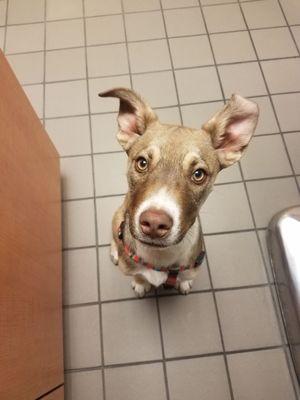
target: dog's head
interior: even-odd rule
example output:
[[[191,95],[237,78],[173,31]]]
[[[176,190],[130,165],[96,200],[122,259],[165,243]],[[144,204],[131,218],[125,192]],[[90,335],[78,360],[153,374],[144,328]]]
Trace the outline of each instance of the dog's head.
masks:
[[[233,164],[239,160],[253,135],[258,120],[258,108],[256,104],[237,95],[233,95],[224,108],[215,115],[199,129],[193,129],[181,126],[164,124],[160,123],[155,113],[140,96],[131,90],[123,88],[117,88],[99,94],[103,97],[116,97],[120,99],[120,105],[118,118],[119,130],[117,137],[120,143],[128,155],[128,165],[129,203],[128,214],[130,231],[137,240],[155,246],[166,247],[180,242],[194,222],[201,206],[207,197],[220,170]]]

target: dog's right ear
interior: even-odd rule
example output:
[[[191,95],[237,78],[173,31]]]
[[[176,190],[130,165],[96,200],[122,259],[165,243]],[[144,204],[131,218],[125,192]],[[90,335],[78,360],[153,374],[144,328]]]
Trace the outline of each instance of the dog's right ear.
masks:
[[[158,119],[157,116],[151,108],[138,94],[131,90],[126,88],[115,88],[98,94],[101,97],[115,97],[120,99],[119,113],[118,118],[118,123],[120,130],[117,135],[118,141],[127,152],[135,140],[144,133],[148,125]]]

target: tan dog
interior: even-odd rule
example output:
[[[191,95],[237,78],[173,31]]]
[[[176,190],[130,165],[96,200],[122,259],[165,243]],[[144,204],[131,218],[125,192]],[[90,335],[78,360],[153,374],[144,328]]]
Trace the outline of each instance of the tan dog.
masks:
[[[111,256],[114,263],[118,264],[125,274],[133,276],[132,286],[137,296],[143,297],[153,284],[156,287],[164,283],[177,287],[183,295],[189,293],[203,254],[203,243],[198,214],[201,206],[211,191],[218,172],[238,161],[253,135],[258,119],[258,108],[256,104],[237,95],[233,95],[225,107],[199,129],[193,129],[181,126],[164,124],[160,123],[153,110],[133,91],[123,88],[117,88],[98,94],[102,97],[115,97],[121,99],[118,118],[119,130],[117,137],[128,156],[128,169],[127,174],[129,190],[122,205],[115,213],[112,224],[113,238],[111,245]]]

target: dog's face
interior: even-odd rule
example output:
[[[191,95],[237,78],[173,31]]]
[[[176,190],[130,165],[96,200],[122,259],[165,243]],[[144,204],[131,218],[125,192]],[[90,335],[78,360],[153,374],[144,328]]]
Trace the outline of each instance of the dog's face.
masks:
[[[120,129],[118,139],[128,155],[129,206],[127,213],[131,233],[138,240],[152,246],[166,247],[180,242],[194,223],[200,208],[211,190],[217,175],[220,170],[238,161],[248,144],[257,124],[258,112],[257,105],[239,96],[233,96],[227,105],[200,129],[194,129],[173,125],[161,124],[153,111],[137,94],[130,90],[119,88],[100,94],[104,97],[118,97],[120,101],[120,108],[118,120]]]

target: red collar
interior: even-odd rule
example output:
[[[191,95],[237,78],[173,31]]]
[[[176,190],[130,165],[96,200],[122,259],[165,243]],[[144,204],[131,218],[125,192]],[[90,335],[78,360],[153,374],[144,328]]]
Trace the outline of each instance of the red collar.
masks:
[[[124,243],[124,229],[125,223],[123,220],[119,228],[118,233],[118,237],[123,245],[125,254],[131,259],[134,263],[156,271],[165,272],[169,275],[176,275],[176,279],[178,274],[178,273],[192,268],[196,268],[200,266],[204,259],[205,255],[205,251],[202,250],[198,256],[193,264],[187,266],[179,265],[172,265],[168,267],[160,266],[156,266],[150,263],[145,262],[144,260],[133,252],[128,245]]]

